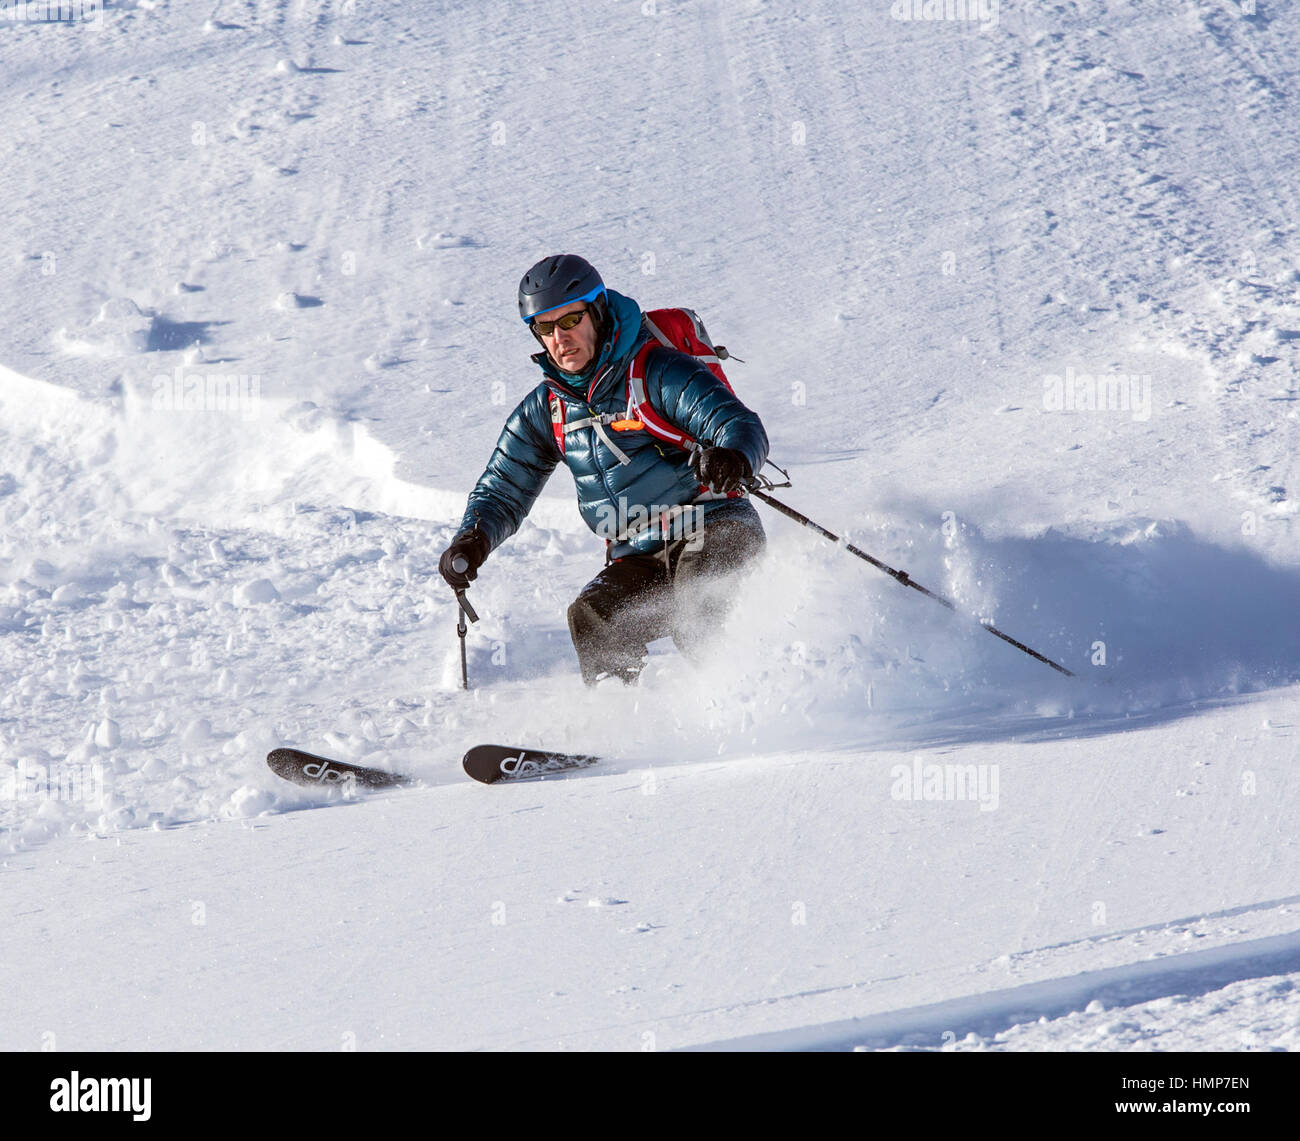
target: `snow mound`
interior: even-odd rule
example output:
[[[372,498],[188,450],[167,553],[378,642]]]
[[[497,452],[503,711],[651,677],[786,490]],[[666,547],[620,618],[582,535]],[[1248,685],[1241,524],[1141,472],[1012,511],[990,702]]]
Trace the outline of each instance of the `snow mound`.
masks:
[[[143,311],[130,298],[113,298],[103,303],[94,317],[83,326],[73,329],[59,329],[55,335],[56,344],[66,352],[75,355],[103,358],[127,356],[150,351],[154,333],[154,316]]]

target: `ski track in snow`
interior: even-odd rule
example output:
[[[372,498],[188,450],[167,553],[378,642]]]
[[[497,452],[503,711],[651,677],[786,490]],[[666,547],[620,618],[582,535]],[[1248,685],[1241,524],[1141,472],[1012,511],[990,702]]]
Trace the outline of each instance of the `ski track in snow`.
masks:
[[[1009,977],[1036,960],[1055,959],[1059,977],[885,1014],[716,1043],[702,1048],[737,1050],[1131,1050],[1189,1051],[1230,1048],[1286,1051],[1298,1047],[1294,1012],[1300,999],[1294,992],[1300,977],[1300,935],[1247,938],[1206,951],[1184,949],[1211,935],[1226,919],[1238,921],[1237,936],[1245,934],[1252,910],[1270,918],[1294,912],[1299,897],[1129,932],[1122,932],[1000,958],[984,968]],[[1061,965],[1089,945],[1127,942],[1146,957],[1112,969],[1066,973]],[[1223,1022],[1237,1025],[1236,1041],[1223,1041]]]
[[[1247,18],[1216,2],[1007,10],[990,30],[890,21],[887,8],[708,3],[572,13],[570,43],[557,56],[515,7],[461,4],[436,21],[407,9],[245,0],[212,5],[112,5],[100,34],[17,25],[0,30],[0,63],[16,126],[0,148],[6,202],[23,202],[0,273],[22,305],[0,348],[0,840],[19,859],[138,830],[289,819],[323,799],[277,782],[260,761],[278,743],[411,772],[431,787],[462,782],[457,758],[469,743],[507,740],[610,756],[603,775],[693,782],[841,758],[879,792],[881,757],[1024,764],[1026,747],[1068,764],[1050,835],[1017,821],[976,849],[997,865],[1027,835],[1017,907],[993,916],[995,940],[1032,952],[1064,906],[1084,908],[1095,872],[1132,825],[1120,805],[1160,818],[1162,797],[1111,766],[1109,786],[1068,765],[1109,750],[1147,758],[1199,829],[1230,819],[1242,870],[1205,883],[1205,912],[1286,896],[1272,817],[1242,810],[1240,754],[1275,798],[1284,789],[1300,667],[1300,566],[1295,543],[1300,272],[1294,253],[1300,137],[1290,115],[1300,14],[1285,7]],[[601,562],[563,472],[474,586],[468,694],[460,692],[454,606],[435,569],[506,412],[535,379],[509,293],[523,265],[559,246],[579,248],[646,304],[692,304],[745,361],[730,373],[795,476],[786,502],[1082,675],[1072,683],[769,512],[767,561],[743,589],[727,651],[699,672],[659,646],[638,689],[586,692],[578,682],[563,610]],[[1031,994],[981,995],[976,1006],[880,1012],[881,1048],[1293,1048],[1294,953],[1271,976],[1202,974],[1195,994],[1141,991],[1120,1020],[1107,990],[1143,952],[1133,940],[1104,948],[1106,978],[1089,979],[1089,944]],[[1150,415],[1047,411],[1044,378],[1068,372],[1149,377]],[[866,972],[846,969],[846,982],[809,987],[781,1046],[863,1045],[833,1005],[858,1000]],[[734,1044],[781,982],[695,1009],[686,1037]],[[256,381],[237,408],[185,407],[186,375]],[[578,799],[621,784],[582,777],[550,786]],[[497,1028],[495,1045],[553,1045],[560,1039]],[[791,846],[802,834],[789,804],[768,822]],[[1158,884],[1142,901],[1166,918],[1180,892]],[[841,927],[821,953],[828,960],[862,945]],[[909,1003],[928,985],[925,967],[902,973]],[[887,907],[880,929],[926,943]],[[997,958],[983,943],[962,943],[963,966]],[[616,913],[628,889],[582,894]],[[1176,740],[1190,759],[1183,773],[1162,752]],[[1047,1022],[1016,1022],[1020,1001]],[[664,844],[663,822],[636,844]],[[943,79],[923,97],[916,74]]]

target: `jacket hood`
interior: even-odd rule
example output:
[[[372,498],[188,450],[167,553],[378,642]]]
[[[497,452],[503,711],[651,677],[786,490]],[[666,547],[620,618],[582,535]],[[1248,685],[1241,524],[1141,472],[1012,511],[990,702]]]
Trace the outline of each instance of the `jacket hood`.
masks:
[[[641,337],[642,327],[642,312],[637,302],[608,288],[606,293],[612,330],[599,347],[595,358],[580,374],[565,373],[555,365],[545,351],[533,355],[532,359],[539,365],[548,381],[573,397],[580,399],[594,399],[596,389],[611,376],[619,374],[622,366],[631,355]]]

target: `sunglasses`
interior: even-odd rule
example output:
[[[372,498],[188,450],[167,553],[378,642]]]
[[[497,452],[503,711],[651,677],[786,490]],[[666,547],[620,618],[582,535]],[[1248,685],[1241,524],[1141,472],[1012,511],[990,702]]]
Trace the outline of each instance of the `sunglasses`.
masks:
[[[569,313],[553,321],[534,320],[531,324],[534,331],[541,336],[550,336],[556,327],[566,331],[575,328],[589,311],[588,307]]]

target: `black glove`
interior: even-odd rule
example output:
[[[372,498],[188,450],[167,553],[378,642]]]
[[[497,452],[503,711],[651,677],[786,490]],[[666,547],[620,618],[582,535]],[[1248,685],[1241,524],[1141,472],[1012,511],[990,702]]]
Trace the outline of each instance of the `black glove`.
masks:
[[[474,528],[455,537],[452,542],[440,557],[439,572],[454,590],[465,590],[476,577],[477,571],[488,555],[491,546],[487,537]],[[463,560],[463,569],[457,569],[454,565],[459,560]]]
[[[749,461],[740,451],[721,447],[708,447],[696,454],[695,469],[701,482],[714,491],[725,493],[735,490],[752,479],[752,473]]]

